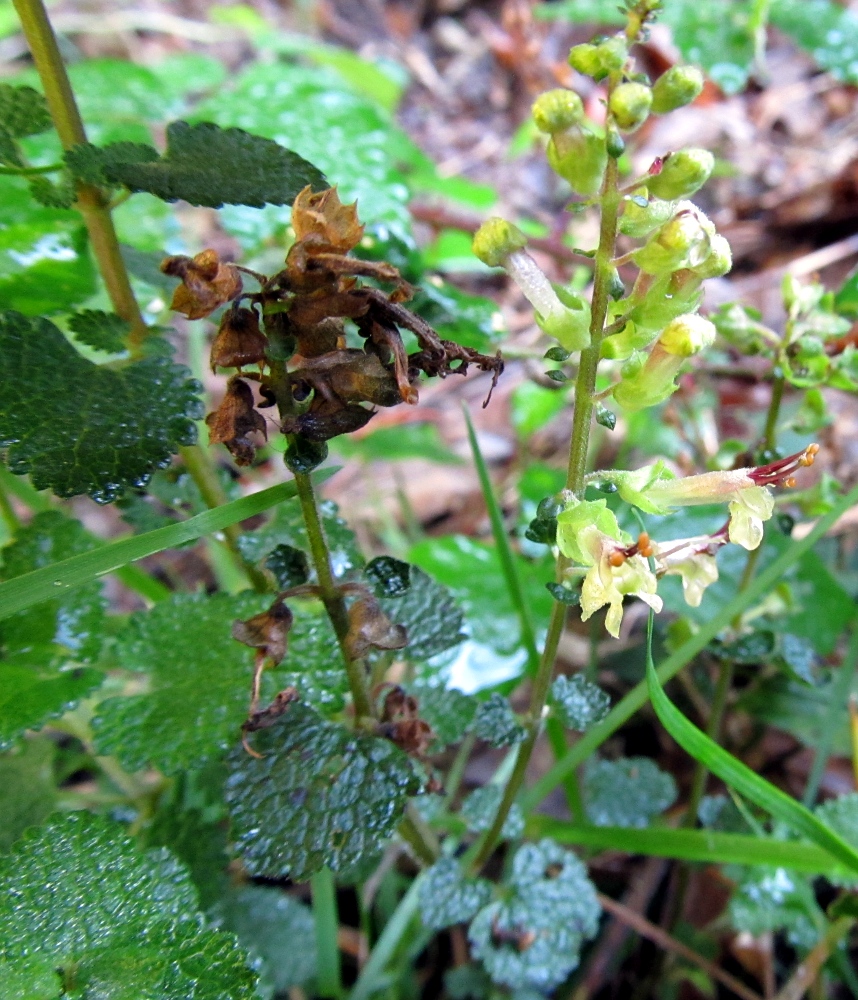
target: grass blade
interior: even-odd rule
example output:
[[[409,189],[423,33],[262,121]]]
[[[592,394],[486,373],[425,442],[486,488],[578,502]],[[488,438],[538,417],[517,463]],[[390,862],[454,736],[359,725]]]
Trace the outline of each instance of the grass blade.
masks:
[[[76,587],[115,571],[128,564],[161,551],[201,537],[253,516],[296,496],[295,483],[290,482],[275,486],[200,514],[178,523],[106,544],[100,547],[15,578],[0,584],[0,620],[26,608],[61,595]],[[322,475],[325,479],[336,470],[326,470]]]
[[[656,672],[659,682],[663,684],[673,677],[699,653],[738,615],[772,588],[797,560],[815,544],[849,508],[858,503],[858,486],[838,501],[831,511],[819,520],[806,537],[795,542],[766,568],[710,621],[659,666]],[[602,721],[594,726],[571,748],[564,758],[551,767],[528,791],[522,801],[523,807],[530,811],[645,704],[649,697],[646,681],[641,681],[620,701]]]
[[[711,772],[731,787],[778,819],[822,848],[848,868],[858,872],[858,852],[803,805],[754,772],[690,722],[673,704],[666,695],[657,675],[651,653],[652,627],[654,616],[650,611],[648,631],[646,678],[651,701],[658,718],[677,743]]]
[[[681,828],[652,827],[643,829],[614,827],[582,826],[536,814],[528,820],[527,834],[531,836],[547,836],[563,843],[603,850],[618,850],[627,853],[661,857],[691,862],[754,865],[771,865],[834,878],[851,877],[851,872],[833,863],[830,853],[813,843],[780,840],[771,837]]]

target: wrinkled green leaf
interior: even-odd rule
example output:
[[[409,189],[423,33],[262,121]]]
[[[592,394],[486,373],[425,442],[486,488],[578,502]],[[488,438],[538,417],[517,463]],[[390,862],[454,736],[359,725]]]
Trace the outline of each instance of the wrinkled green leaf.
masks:
[[[570,677],[561,675],[556,678],[551,687],[551,698],[559,718],[566,727],[583,732],[602,720],[610,710],[610,696],[595,684],[589,681],[580,673]]]
[[[449,590],[418,567],[412,565],[410,573],[410,585],[407,591],[399,597],[382,598],[380,602],[383,610],[390,620],[405,627],[408,634],[408,644],[399,654],[413,661],[421,661],[458,645],[462,640],[463,614]]]
[[[508,882],[511,891],[504,899],[490,904],[480,911],[471,924],[469,936],[474,956],[479,959],[495,982],[513,989],[531,989],[547,992],[561,983],[578,966],[580,949],[584,941],[594,936],[598,927],[600,908],[584,866],[573,853],[546,839],[536,844],[525,844],[515,853]]]
[[[129,770],[136,770],[151,764],[170,774],[177,774],[231,747],[248,712],[253,652],[230,637],[233,620],[249,618],[269,605],[271,599],[245,593],[240,595],[175,594],[149,611],[135,614],[119,638],[119,661],[128,669],[147,672],[149,679],[147,694],[107,699],[100,704],[93,724],[98,752],[117,756]],[[346,684],[334,635],[326,618],[295,603],[295,622],[289,637],[289,651],[280,669],[263,674],[263,706],[279,690],[293,683],[304,697],[325,707],[341,708]]]
[[[583,792],[587,817],[595,825],[639,828],[647,826],[653,817],[662,812],[675,801],[677,794],[676,786],[672,777],[658,768],[654,761],[643,757],[630,757],[614,761],[592,758],[585,767]]]
[[[461,816],[472,832],[481,833],[489,829],[495,818],[503,796],[503,788],[498,785],[486,785],[473,791],[462,802]],[[517,803],[513,803],[502,828],[501,835],[504,839],[518,839],[524,831],[525,819],[523,812]]]
[[[43,738],[24,741],[20,746],[7,753],[0,755],[0,786],[3,790],[3,808],[0,812],[0,855],[7,853],[25,830],[40,823],[53,811],[56,795],[56,785],[52,767],[55,754],[55,743]]]
[[[251,1000],[255,978],[231,934],[206,929],[198,909],[194,889],[184,869],[165,850],[141,853],[116,823],[84,813],[61,816],[19,841],[11,855],[0,862],[0,979],[14,974],[25,987],[19,995],[47,1000],[60,994],[62,985],[85,990],[87,996],[121,999],[145,997],[185,997],[197,1000]]]
[[[267,203],[278,205],[290,204],[301,190],[309,185],[319,191],[328,186],[323,175],[311,164],[295,153],[272,141],[236,128],[223,129],[212,123],[173,122],[167,129],[167,149],[161,158],[151,147],[122,144],[121,148],[108,146],[103,150],[90,144],[73,148],[67,156],[67,164],[80,176],[100,175],[109,182],[123,185],[134,191],[146,191],[166,201],[183,200],[195,205],[219,208],[225,203],[262,207]]]
[[[364,569],[364,575],[370,582],[377,597],[382,598],[386,597],[393,598],[403,596],[411,586],[411,566],[407,563],[389,556],[380,556],[371,560]]]
[[[217,915],[221,918],[223,928],[232,932],[251,955],[261,961],[259,991],[265,998],[284,993],[293,987],[303,987],[315,978],[317,969],[317,953],[313,913],[307,906],[278,889],[254,885],[246,885],[229,893],[218,908]]]
[[[278,586],[282,590],[301,585],[307,582],[311,575],[311,571],[308,557],[306,553],[292,546],[281,544],[275,547],[268,555],[265,560],[265,567],[273,574]]]
[[[130,324],[115,314],[97,310],[84,310],[69,317],[69,327],[77,340],[92,348],[110,353],[117,353],[125,350],[125,339],[130,330]]]
[[[13,138],[18,139],[44,132],[51,127],[51,118],[44,97],[36,90],[27,86],[17,87],[6,84],[0,84],[0,128]]]
[[[495,691],[486,701],[479,703],[473,725],[473,730],[477,737],[488,742],[495,747],[509,746],[521,742],[527,733],[513,711],[507,699]]]
[[[749,873],[740,881],[730,901],[728,911],[731,924],[738,930],[758,936],[767,932],[784,930],[791,944],[807,950],[816,943],[824,927],[824,917],[816,902],[808,880],[782,868],[762,869]]]
[[[420,715],[432,728],[435,739],[434,745],[439,748],[458,742],[462,739],[473,721],[479,703],[474,697],[466,695],[456,689],[439,686],[417,685],[411,692],[417,697]]]
[[[446,857],[441,859],[428,869],[420,887],[419,895],[421,916],[425,926],[432,930],[440,930],[454,924],[467,922],[490,901],[492,893],[492,884],[485,879],[466,878],[459,863],[454,858]]]
[[[274,726],[251,735],[252,746],[261,758],[250,756],[242,746],[235,747],[228,757],[229,772],[225,794],[232,818],[232,831],[237,850],[250,874],[302,881],[326,865],[344,878],[368,857],[374,855],[392,833],[403,812],[408,796],[415,794],[420,784],[409,759],[390,742],[376,737],[351,733],[344,726],[324,721],[311,709],[295,702]]]
[[[198,383],[189,377],[186,369],[163,357],[146,358],[117,370],[97,366],[83,359],[54,325],[43,319],[29,319],[17,312],[0,314],[0,351],[5,359],[0,393],[0,447],[6,448],[9,469],[16,474],[30,473],[37,489],[50,488],[62,498],[84,493],[101,503],[111,502],[130,486],[143,487],[156,468],[165,466],[180,445],[194,442],[196,434],[194,419],[202,414]]]

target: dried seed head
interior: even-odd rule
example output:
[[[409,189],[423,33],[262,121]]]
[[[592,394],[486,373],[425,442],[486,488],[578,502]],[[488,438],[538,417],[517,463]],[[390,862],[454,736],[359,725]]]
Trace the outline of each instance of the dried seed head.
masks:
[[[232,638],[252,648],[258,649],[276,665],[282,661],[287,651],[288,635],[294,620],[292,612],[282,600],[278,600],[266,610],[244,621],[238,619],[233,623]]]
[[[234,375],[229,381],[226,394],[218,409],[205,418],[209,429],[210,443],[224,443],[239,465],[249,465],[255,456],[255,447],[248,435],[257,430],[267,438],[267,428],[265,420],[254,407],[252,392],[248,383]]]
[[[267,339],[261,331],[256,313],[253,309],[235,307],[226,311],[223,316],[216,336],[211,347],[210,360],[212,372],[218,367],[239,368],[264,361]]]
[[[298,241],[308,244],[309,251],[328,252],[343,254],[353,249],[363,237],[364,228],[358,220],[356,202],[345,206],[341,203],[335,187],[314,194],[308,185],[296,196],[292,209],[292,225]]]
[[[185,256],[167,257],[161,264],[162,273],[181,278],[182,282],[175,290],[171,304],[173,310],[184,314],[189,319],[197,319],[206,317],[223,304],[236,298],[242,292],[242,283],[239,271],[233,264],[221,262],[216,250],[206,249],[192,258]]]

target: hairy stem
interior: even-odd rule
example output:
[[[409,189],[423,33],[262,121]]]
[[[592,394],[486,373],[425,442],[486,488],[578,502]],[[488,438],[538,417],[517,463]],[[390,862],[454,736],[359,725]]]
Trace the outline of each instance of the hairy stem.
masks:
[[[63,148],[67,149],[87,141],[85,130],[59,49],[43,3],[39,0],[13,0],[41,80],[52,119]],[[129,346],[133,354],[138,354],[148,331],[132,289],[108,206],[101,191],[93,185],[76,182],[77,207],[84,219],[92,248],[113,307],[118,315],[131,324]]]
[[[586,462],[592,421],[597,370],[610,297],[609,290],[616,237],[619,202],[617,162],[609,157],[602,190],[600,237],[595,259],[594,287],[591,311],[591,345],[582,352],[577,380],[566,487],[576,493],[582,492],[585,485]],[[510,809],[524,781],[528,765],[541,731],[542,718],[553,675],[557,650],[566,619],[567,605],[554,601],[544,648],[532,685],[527,724],[527,735],[519,749],[514,767],[492,825],[478,844],[472,864],[473,870],[479,870],[492,854]],[[563,557],[558,564],[562,570]]]
[[[763,445],[766,450],[772,452],[776,449],[777,427],[777,422],[786,382],[785,376],[781,374],[775,377],[772,387],[772,393],[768,410],[763,437]]]
[[[346,671],[357,720],[372,717],[373,713],[367,688],[366,676],[363,662],[352,657],[346,644],[346,639],[349,629],[349,622],[344,598],[334,579],[329,551],[312,482],[308,474],[295,473],[296,486],[322,600],[337,637]]]

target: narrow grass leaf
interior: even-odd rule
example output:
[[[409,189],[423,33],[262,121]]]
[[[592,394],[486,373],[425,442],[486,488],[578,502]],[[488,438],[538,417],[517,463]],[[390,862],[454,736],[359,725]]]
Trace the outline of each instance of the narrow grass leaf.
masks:
[[[653,707],[663,725],[681,747],[729,786],[783,822],[795,832],[803,835],[818,845],[847,867],[858,871],[858,851],[801,804],[769,782],[762,778],[691,723],[669,700],[658,678],[652,658],[651,647],[653,613],[649,619],[647,650],[647,684]]]
[[[104,545],[92,551],[75,556],[0,584],[0,619],[4,619],[18,611],[51,599],[145,557],[196,539],[253,516],[294,497],[296,493],[294,482],[275,486],[192,517],[185,521]],[[326,471],[316,479],[327,478],[334,470]]]

